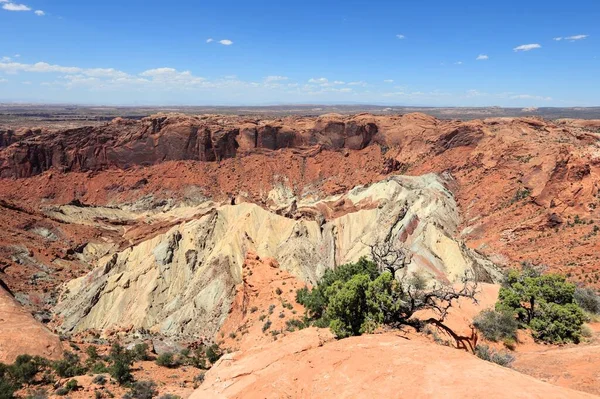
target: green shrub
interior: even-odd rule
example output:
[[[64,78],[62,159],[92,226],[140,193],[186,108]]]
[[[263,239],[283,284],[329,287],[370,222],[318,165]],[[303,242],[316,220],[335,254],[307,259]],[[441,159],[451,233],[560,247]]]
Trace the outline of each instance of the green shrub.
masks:
[[[307,327],[307,323],[301,320],[297,319],[290,319],[286,320],[286,329],[291,332],[296,330],[296,329],[300,330],[305,328]]]
[[[10,399],[14,398],[14,394],[20,387],[12,379],[9,373],[9,366],[4,364],[0,363],[0,399]]]
[[[132,352],[133,352],[133,356],[134,360],[141,361],[145,361],[150,360],[150,357],[148,352],[149,348],[148,344],[144,343],[140,343],[135,345]]]
[[[65,351],[63,354],[63,359],[57,361],[53,363],[53,368],[57,375],[63,378],[69,378],[82,375],[86,373],[87,369],[81,365],[79,356],[71,352]]]
[[[191,357],[188,357],[187,362],[187,364],[200,369],[207,369],[205,357],[206,357],[206,354],[203,348],[197,348],[193,353]]]
[[[488,309],[483,311],[474,319],[473,324],[482,334],[486,339],[495,342],[509,338],[515,340],[516,338],[516,333],[519,325],[514,315],[508,312],[500,312]]]
[[[156,360],[156,364],[162,367],[172,368],[176,368],[180,366],[182,364],[176,356],[173,353],[167,352],[158,356]]]
[[[217,344],[213,344],[206,348],[206,352],[205,353],[207,358],[211,364],[213,364],[220,359],[223,354],[222,350],[221,350]]]
[[[586,316],[579,306],[574,303],[560,305],[553,303],[542,303],[539,307],[539,316],[535,317],[529,325],[533,331],[534,338],[547,342],[558,343],[564,343],[571,342],[578,343],[581,338],[582,326],[586,320]]]
[[[126,396],[127,398],[136,399],[151,399],[157,395],[158,395],[158,392],[156,383],[152,381],[139,381],[132,384],[131,390]]]
[[[372,281],[379,275],[376,264],[363,257],[358,262],[341,265],[333,269],[327,269],[317,286],[310,290],[303,288],[298,290],[296,294],[296,301],[306,308],[309,317],[313,320],[317,320],[323,318],[329,301],[328,289],[336,282],[345,283],[356,275],[362,274],[367,275]],[[330,324],[326,320],[325,324]]]
[[[88,356],[90,360],[94,361],[98,359],[99,359],[99,355],[95,346],[91,345],[86,348],[86,353]]]
[[[61,396],[65,396],[70,392],[67,388],[63,387],[59,387],[55,392],[56,395]]]
[[[590,288],[576,288],[574,296],[575,297],[575,301],[581,308],[590,313],[595,314],[600,314],[600,298],[594,290]]]
[[[77,391],[79,387],[77,380],[73,379],[72,379],[65,384],[65,388],[70,392],[75,391]]]
[[[122,347],[119,343],[116,342],[112,345],[109,357],[110,361],[109,374],[110,372],[111,377],[115,379],[119,385],[123,385],[133,380],[133,376],[131,373],[131,366],[133,362],[131,354]]]
[[[97,361],[97,362],[92,365],[91,364],[90,371],[94,374],[99,374],[106,373],[110,370],[109,369],[104,362],[100,361]]]
[[[100,385],[104,385],[106,382],[106,377],[103,375],[97,375],[93,378],[92,382],[95,384]]]
[[[526,266],[522,271],[513,270],[509,272],[505,285],[500,289],[499,298],[496,307],[496,311],[514,313],[523,327],[530,327],[535,338],[539,340],[552,343],[579,342],[582,326],[586,319],[584,312],[575,301],[575,286],[567,282],[565,277],[555,274],[542,275],[534,269]]]
[[[272,324],[273,323],[269,320],[267,320],[263,325],[262,327],[262,331],[263,333],[270,329],[270,328]]]
[[[489,361],[500,365],[505,367],[509,367],[515,359],[513,355],[507,352],[497,352],[488,346],[486,345],[477,345],[475,349],[475,354],[483,360]]]
[[[48,367],[49,363],[47,360],[38,356],[34,357],[29,355],[21,355],[16,358],[14,363],[10,366],[8,370],[15,383],[20,384],[32,384],[37,374],[41,371]]]
[[[157,399],[183,399],[180,396],[172,394],[163,394]]]

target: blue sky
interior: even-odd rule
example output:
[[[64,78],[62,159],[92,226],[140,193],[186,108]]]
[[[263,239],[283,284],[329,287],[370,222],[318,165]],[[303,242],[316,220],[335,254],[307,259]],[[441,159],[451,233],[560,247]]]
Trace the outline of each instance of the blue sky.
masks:
[[[362,103],[398,105],[463,106],[600,106],[600,1],[422,1],[305,1],[265,0],[261,1],[47,0],[0,0],[0,101],[133,105],[252,105],[300,103]]]

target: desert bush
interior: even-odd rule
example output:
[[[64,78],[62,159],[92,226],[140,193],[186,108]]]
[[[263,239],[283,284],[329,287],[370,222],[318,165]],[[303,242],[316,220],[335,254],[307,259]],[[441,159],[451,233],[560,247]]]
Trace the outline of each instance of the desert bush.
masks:
[[[182,364],[179,360],[174,354],[170,352],[166,352],[158,356],[156,360],[156,364],[162,367],[172,368],[176,368],[180,366]]]
[[[263,333],[270,329],[270,328],[272,324],[273,323],[269,320],[267,320],[263,325],[262,327],[262,331]]]
[[[38,356],[21,355],[16,358],[14,363],[10,366],[8,370],[15,383],[20,385],[25,384],[32,384],[37,374],[48,367],[49,363],[47,360]]]
[[[205,378],[205,373],[203,372],[194,377],[193,381],[200,384],[204,382]]]
[[[87,369],[82,365],[81,365],[79,356],[71,352],[65,351],[63,354],[63,359],[54,362],[52,366],[57,375],[63,378],[69,378],[82,375],[86,373]]]
[[[475,354],[483,360],[489,361],[500,365],[508,368],[515,359],[513,355],[507,352],[502,351],[498,352],[491,348],[487,345],[477,345],[475,349]]]
[[[13,380],[10,375],[9,366],[2,363],[0,363],[0,399],[10,399],[14,398],[14,393],[21,387],[17,385]]]
[[[593,289],[589,288],[576,288],[574,296],[576,302],[581,308],[590,313],[595,314],[600,314],[600,297]]]
[[[554,343],[563,343],[572,342],[577,343],[581,340],[582,327],[586,320],[586,316],[579,306],[574,303],[559,305],[555,303],[542,303],[539,307],[539,315],[532,320],[529,325],[532,329],[534,338],[542,341]]]
[[[206,362],[206,353],[204,349],[202,348],[197,348],[186,360],[186,364],[187,364],[200,369],[207,369]]]
[[[307,323],[308,322],[297,319],[290,319],[286,320],[286,329],[291,332],[296,330],[296,329],[300,330],[305,328],[307,327]]]
[[[515,314],[522,327],[531,327],[534,337],[538,340],[552,343],[579,342],[581,335],[581,328],[586,319],[584,312],[575,301],[575,285],[566,281],[565,277],[555,274],[541,275],[539,271],[526,265],[522,271],[513,270],[509,272],[504,286],[500,290],[496,310],[502,312],[509,312]]]
[[[105,363],[101,361],[97,361],[97,362],[92,365],[91,364],[90,371],[94,374],[99,374],[108,372],[109,370]]]
[[[103,375],[97,375],[93,378],[92,382],[95,384],[100,385],[104,385],[106,382],[106,377]]]
[[[91,345],[86,348],[86,353],[88,356],[89,360],[93,362],[99,359],[99,355],[95,346]]]
[[[483,311],[474,319],[473,324],[482,334],[487,339],[495,342],[509,338],[514,340],[516,337],[516,333],[519,325],[514,315],[508,312],[500,312],[488,309]]]
[[[69,392],[76,391],[79,389],[78,381],[74,379],[70,379],[65,385],[65,387]]]
[[[125,396],[125,398],[130,399],[151,399],[157,395],[158,395],[158,392],[156,383],[152,381],[138,381],[133,383],[130,391]]]
[[[438,317],[432,317],[425,322],[442,326],[444,317],[455,300],[461,297],[473,298],[477,284],[471,284],[465,276],[463,289],[457,290],[450,286],[436,286],[428,290],[421,278],[405,275],[397,279],[395,273],[405,267],[406,252],[402,249],[395,250],[385,246],[376,251],[372,250],[373,256],[378,259],[378,264],[362,257],[358,262],[340,266],[333,270],[328,270],[324,276],[312,290],[305,288],[298,290],[296,300],[306,308],[306,321],[318,327],[329,326],[336,336],[340,338],[371,332],[382,324],[393,326],[415,324],[412,318],[416,311],[428,309]],[[446,327],[446,331],[452,331]]]
[[[219,346],[215,343],[206,348],[205,354],[210,363],[213,364],[220,359],[223,354],[223,353]]]
[[[163,394],[157,399],[183,399],[180,396],[172,394]]]
[[[150,360],[150,356],[148,352],[149,348],[148,344],[144,343],[140,343],[135,345],[132,351],[132,353],[134,360],[141,361],[145,361]]]
[[[127,351],[117,342],[112,345],[109,357],[110,363],[109,372],[112,378],[116,380],[119,385],[123,385],[133,380],[133,376],[131,373],[131,366],[133,362],[131,354]]]

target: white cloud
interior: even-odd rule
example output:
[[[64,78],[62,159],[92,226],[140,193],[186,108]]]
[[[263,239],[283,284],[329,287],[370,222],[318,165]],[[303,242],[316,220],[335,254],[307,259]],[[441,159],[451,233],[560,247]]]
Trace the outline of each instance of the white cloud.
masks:
[[[328,83],[328,79],[323,77],[321,78],[312,78],[307,81],[310,83],[324,84]]]
[[[10,62],[12,60],[11,57],[6,56],[2,56],[4,57],[0,58],[0,62],[5,63]]]
[[[514,95],[509,98],[514,99],[524,99],[535,100],[548,101],[552,101],[552,98],[550,97],[539,96],[526,94],[522,94],[518,95]]]
[[[4,83],[9,81],[8,80],[3,78],[0,78],[0,83]]]
[[[475,59],[479,61],[484,60],[488,60],[489,58],[489,56],[485,54],[481,54]]]
[[[39,62],[35,64],[25,64],[13,62],[4,63],[4,62],[0,64],[0,70],[8,73],[27,72],[44,72],[49,73],[53,72],[66,73],[78,73],[82,71],[82,69],[77,67],[66,67],[57,65],[53,65],[43,62]]]
[[[405,39],[405,35],[401,34],[397,34],[396,37],[401,40],[404,39]]]
[[[25,81],[21,82],[23,85],[30,85],[33,83],[30,81]]]
[[[578,34],[580,35],[576,35],[565,37],[557,37],[553,38],[553,40],[558,41],[564,40],[568,40],[572,42],[574,41],[586,39],[590,35]]]
[[[587,35],[579,34],[581,35],[576,35],[567,37],[564,39],[574,41],[578,40],[582,40],[588,37],[588,35]]]
[[[386,83],[392,83],[395,81],[391,79],[387,79],[383,81]]]
[[[212,38],[208,38],[206,41],[206,43],[210,43],[214,41],[214,39]]]
[[[288,80],[288,77],[282,76],[273,75],[265,77],[265,81],[267,83],[279,82],[283,81]]]
[[[345,83],[346,82],[342,81],[337,80],[332,83],[335,85],[344,85]]]
[[[228,46],[233,44],[233,41],[226,39],[222,39],[224,40],[220,40],[219,43],[223,45]]]
[[[367,83],[362,81],[354,81],[347,84],[350,86],[359,86],[363,87],[367,86]]]
[[[535,49],[541,48],[541,45],[539,44],[524,44],[526,45],[521,45],[512,49],[516,52],[523,51],[529,51]]]
[[[455,65],[461,65],[464,63],[461,61],[457,61],[459,62],[455,62]]]
[[[45,12],[41,10],[35,10],[34,13],[38,16],[44,16],[45,14]]]
[[[2,2],[5,3],[2,7],[4,10],[13,11],[31,11],[31,8],[25,5],[8,2]]]

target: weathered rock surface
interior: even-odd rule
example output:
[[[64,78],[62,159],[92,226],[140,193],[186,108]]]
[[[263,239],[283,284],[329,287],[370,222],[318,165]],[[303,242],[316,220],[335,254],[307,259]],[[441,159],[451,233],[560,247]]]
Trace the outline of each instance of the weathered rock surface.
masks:
[[[354,337],[337,341],[332,339],[329,332],[310,328],[294,333],[274,343],[244,351],[225,355],[207,374],[202,385],[189,399],[260,398],[344,398],[367,397],[390,398],[508,398],[547,399],[592,398],[596,396],[552,385],[503,367],[479,359],[469,353],[431,343],[420,342],[389,334]]]
[[[459,214],[452,195],[435,174],[418,177],[392,177],[369,186],[355,188],[346,194],[319,200],[307,198],[296,203],[294,199],[278,198],[277,203],[289,213],[286,217],[251,203],[210,207],[193,220],[175,226],[165,233],[102,259],[96,269],[86,276],[69,282],[56,309],[64,331],[75,332],[90,328],[102,329],[132,325],[155,330],[168,335],[214,335],[226,317],[235,293],[235,285],[242,283],[242,267],[246,253],[251,250],[261,256],[274,258],[282,268],[305,281],[316,282],[326,269],[356,260],[369,253],[368,245],[386,241],[401,243],[414,254],[408,269],[408,273],[418,273],[427,279],[451,283],[458,281],[468,272],[482,281],[493,281],[499,276],[493,264],[452,238],[459,223]]]
[[[24,354],[36,355],[52,359],[58,359],[62,354],[63,348],[58,336],[54,334],[44,326],[36,320],[14,300],[10,294],[0,287],[0,362],[5,363],[13,363],[17,356]]]
[[[0,148],[7,147],[0,154],[0,177],[28,177],[52,168],[65,171],[95,171],[111,167],[126,168],[137,165],[146,166],[172,160],[219,161],[223,159],[236,157],[238,151],[245,152],[256,149],[274,150],[292,147],[320,146],[327,149],[361,149],[367,146],[377,131],[377,125],[372,122],[335,115],[318,118],[310,126],[293,119],[261,122],[256,120],[245,123],[238,118],[210,117],[198,117],[178,115],[157,115],[138,121],[117,119],[101,127],[85,127],[55,132],[32,131],[28,134],[17,135],[10,131],[0,131]]]

